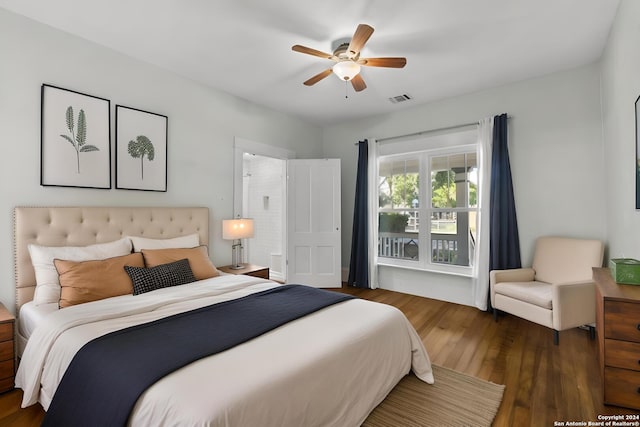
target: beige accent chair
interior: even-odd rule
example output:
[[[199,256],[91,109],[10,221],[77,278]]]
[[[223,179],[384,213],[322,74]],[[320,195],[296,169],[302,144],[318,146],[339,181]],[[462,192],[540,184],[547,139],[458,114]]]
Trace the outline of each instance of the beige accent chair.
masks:
[[[548,236],[537,238],[532,267],[506,270],[494,270],[490,272],[490,296],[496,322],[498,310],[503,311],[550,328],[554,329],[554,344],[559,344],[559,331],[590,324],[591,337],[594,337],[593,324],[595,320],[595,286],[592,279],[592,267],[602,267],[603,257],[603,243],[597,240],[580,239]]]

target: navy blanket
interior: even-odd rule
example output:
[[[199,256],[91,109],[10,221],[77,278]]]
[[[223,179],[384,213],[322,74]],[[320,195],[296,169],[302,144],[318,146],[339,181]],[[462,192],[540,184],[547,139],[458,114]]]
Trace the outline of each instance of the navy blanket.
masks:
[[[117,331],[95,339],[83,346],[74,357],[60,383],[43,422],[42,426],[109,426],[125,426],[139,396],[149,387],[168,374],[197,360],[228,349],[265,333],[286,323],[326,307],[354,297],[347,295],[299,285],[286,285],[230,301],[220,303]]]

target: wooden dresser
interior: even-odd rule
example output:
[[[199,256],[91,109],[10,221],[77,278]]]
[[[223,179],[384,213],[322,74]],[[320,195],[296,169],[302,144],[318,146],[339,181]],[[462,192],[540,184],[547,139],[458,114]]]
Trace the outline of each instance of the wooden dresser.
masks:
[[[640,286],[632,285],[619,285],[613,279],[608,268],[593,268],[593,275],[596,286],[596,326],[599,348],[599,361],[603,386],[603,403],[613,405],[636,409],[640,409]]]
[[[15,367],[14,326],[15,320],[14,316],[0,303],[0,393],[14,389]]]

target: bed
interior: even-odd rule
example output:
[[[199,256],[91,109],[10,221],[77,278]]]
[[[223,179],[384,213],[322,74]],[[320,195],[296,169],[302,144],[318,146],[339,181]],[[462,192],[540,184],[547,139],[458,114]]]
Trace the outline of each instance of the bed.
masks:
[[[425,382],[433,383],[433,376],[429,358],[416,332],[402,313],[391,306],[357,299],[351,299],[320,309],[227,350],[197,360],[161,378],[141,394],[128,418],[128,425],[165,425],[358,426],[411,369]],[[58,309],[56,303],[33,305],[36,279],[28,248],[29,244],[56,247],[93,245],[116,241],[126,236],[143,236],[149,239],[170,239],[196,234],[200,245],[208,245],[210,215],[207,208],[177,207],[140,208],[136,207],[22,207],[14,209],[16,299],[18,314],[18,353],[22,356],[15,384],[24,391],[23,407],[39,402],[47,410],[68,367],[79,349],[97,338],[118,330],[219,303],[233,301],[279,288],[280,284],[255,277],[222,274],[180,286],[159,289],[140,295],[121,295]]]

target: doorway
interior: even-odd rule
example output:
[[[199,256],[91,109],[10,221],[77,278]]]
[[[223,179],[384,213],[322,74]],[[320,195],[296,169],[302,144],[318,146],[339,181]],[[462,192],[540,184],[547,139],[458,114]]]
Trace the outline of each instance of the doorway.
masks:
[[[243,262],[269,267],[271,279],[286,282],[287,237],[286,196],[286,161],[295,157],[295,152],[289,150],[236,137],[234,144],[234,217],[254,218],[254,237],[243,242],[245,249]]]
[[[269,267],[271,279],[285,282],[284,247],[284,236],[286,204],[285,194],[286,170],[286,160],[243,152],[242,157],[242,217],[254,219],[255,236],[247,241],[245,247],[246,261],[252,264]]]
[[[318,287],[341,287],[340,244],[340,162],[336,159],[315,159],[295,160],[295,152],[281,148],[254,142],[236,137],[234,147],[234,173],[233,216],[254,218],[254,237],[243,242],[246,250],[242,261],[270,268],[270,278],[285,283],[292,280]]]

